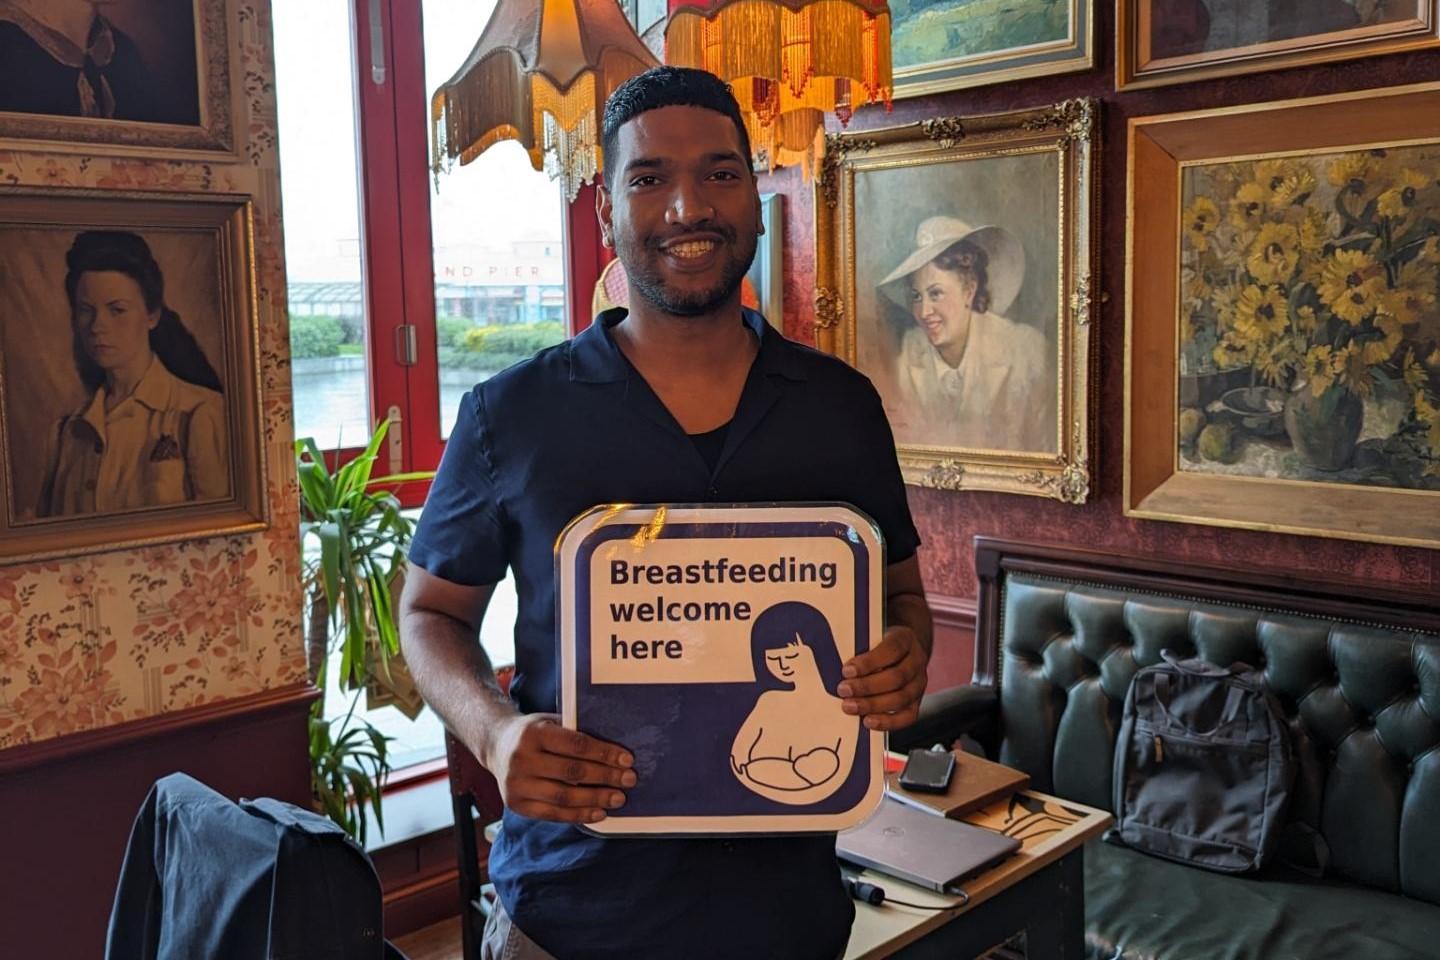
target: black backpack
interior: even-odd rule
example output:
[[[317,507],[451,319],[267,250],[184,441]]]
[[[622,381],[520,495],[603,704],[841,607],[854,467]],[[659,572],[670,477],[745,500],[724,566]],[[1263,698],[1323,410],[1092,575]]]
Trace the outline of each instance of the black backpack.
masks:
[[[1164,858],[1222,872],[1237,873],[1258,869],[1272,856],[1280,842],[1296,768],[1289,729],[1276,701],[1263,685],[1260,672],[1243,663],[1223,668],[1198,659],[1182,660],[1163,650],[1164,662],[1137,671],[1128,690],[1114,756],[1113,803],[1116,823],[1108,838]]]

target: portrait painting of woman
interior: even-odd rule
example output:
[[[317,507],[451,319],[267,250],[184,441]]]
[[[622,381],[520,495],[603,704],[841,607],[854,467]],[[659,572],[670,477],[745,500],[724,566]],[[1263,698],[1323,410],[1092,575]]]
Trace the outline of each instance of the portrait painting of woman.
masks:
[[[143,237],[127,231],[87,231],[78,235],[66,255],[65,295],[69,308],[76,373],[90,393],[82,408],[64,418],[58,427],[54,458],[37,506],[38,516],[105,513],[225,497],[229,489],[225,412],[221,380],[178,314],[164,303],[164,277]]]
[[[269,522],[264,493],[266,459],[259,392],[251,204],[247,196],[73,191],[0,187],[0,563],[80,554],[108,548],[262,529]]]
[[[200,124],[200,90],[196,56],[194,11],[189,0],[164,0],[143,4],[128,0],[0,0],[0,111],[63,117],[190,125]]]
[[[922,423],[928,442],[974,449],[1053,451],[1055,447],[1055,411],[1046,402],[1049,379],[1047,339],[1035,325],[1014,322],[1006,315],[1021,289],[1025,273],[1025,252],[1012,233],[999,226],[973,227],[951,216],[932,216],[918,224],[914,250],[880,282],[881,293],[910,313],[913,323],[901,336],[895,380],[906,422]]]
[[[900,453],[913,448],[928,456],[949,456],[952,450],[980,456],[1055,456],[1059,447],[1058,281],[1061,269],[1058,228],[1059,170],[1053,152],[863,169],[855,175],[853,280],[855,365],[877,386]]]

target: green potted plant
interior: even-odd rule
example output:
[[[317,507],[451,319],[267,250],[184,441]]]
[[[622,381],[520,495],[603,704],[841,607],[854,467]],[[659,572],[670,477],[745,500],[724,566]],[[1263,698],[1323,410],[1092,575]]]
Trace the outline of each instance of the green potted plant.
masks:
[[[301,497],[301,537],[304,554],[304,588],[309,610],[306,634],[307,665],[311,681],[323,690],[329,682],[327,666],[332,655],[339,653],[339,688],[352,693],[348,711],[338,718],[325,719],[323,697],[313,705],[309,723],[312,787],[321,810],[362,844],[366,841],[369,809],[383,832],[382,790],[390,769],[386,736],[355,710],[369,683],[389,683],[392,658],[398,655],[399,647],[394,598],[414,527],[391,490],[398,484],[432,478],[429,472],[372,477],[373,468],[390,423],[381,421],[363,453],[332,472],[312,438],[296,440],[295,449]]]

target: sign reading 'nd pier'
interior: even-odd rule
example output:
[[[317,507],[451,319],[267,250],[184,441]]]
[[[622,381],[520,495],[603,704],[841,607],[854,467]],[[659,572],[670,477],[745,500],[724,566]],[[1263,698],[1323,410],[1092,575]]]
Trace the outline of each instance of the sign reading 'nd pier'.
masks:
[[[839,830],[864,820],[883,796],[883,737],[843,712],[836,690],[843,662],[879,642],[882,629],[884,545],[874,523],[849,506],[601,506],[575,519],[556,543],[562,718],[565,725],[622,745],[634,753],[638,780],[625,805],[588,829],[607,834],[685,834]]]

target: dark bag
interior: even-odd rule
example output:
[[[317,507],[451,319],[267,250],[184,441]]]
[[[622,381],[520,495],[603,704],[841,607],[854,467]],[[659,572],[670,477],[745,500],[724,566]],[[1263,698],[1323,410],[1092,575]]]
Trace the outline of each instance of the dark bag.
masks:
[[[403,956],[382,939],[382,894],[379,880],[367,856],[339,827],[320,815],[267,797],[238,804],[183,773],[162,777],[152,788],[134,822],[109,923],[105,960],[383,960]]]
[[[1116,824],[1110,838],[1157,856],[1221,872],[1238,873],[1258,869],[1271,857],[1280,841],[1296,769],[1289,729],[1274,698],[1264,687],[1260,672],[1242,663],[1226,669],[1198,659],[1180,660],[1168,651],[1161,652],[1165,662],[1137,671],[1128,690],[1114,757],[1113,801]]]

